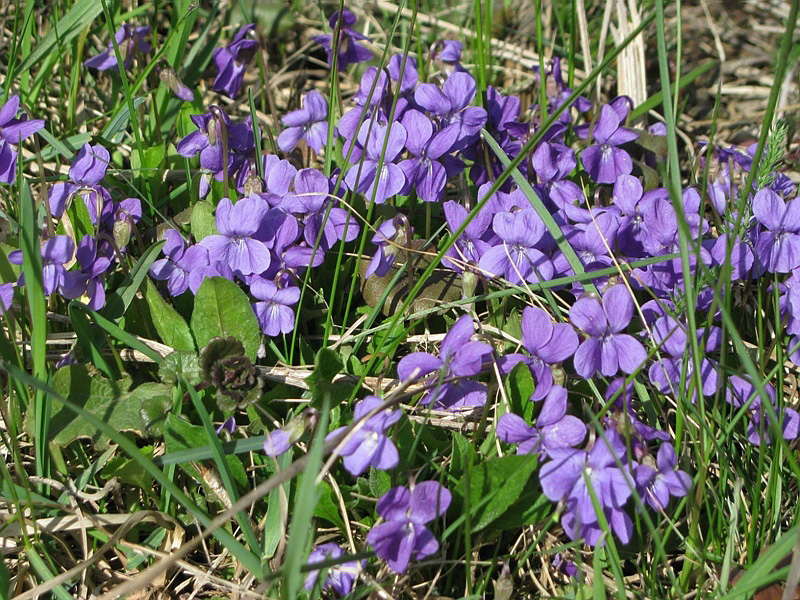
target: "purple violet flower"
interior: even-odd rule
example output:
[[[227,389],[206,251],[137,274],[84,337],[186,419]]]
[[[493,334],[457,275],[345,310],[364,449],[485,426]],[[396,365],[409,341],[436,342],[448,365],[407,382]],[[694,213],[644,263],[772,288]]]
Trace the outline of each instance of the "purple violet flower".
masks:
[[[291,332],[294,328],[295,322],[295,314],[291,307],[299,302],[301,293],[299,288],[292,286],[280,287],[272,281],[255,276],[250,282],[250,293],[259,300],[252,305],[262,330],[266,335],[273,337]]]
[[[223,163],[224,157],[223,135],[227,134],[228,148],[227,165],[229,173],[233,172],[237,162],[242,163],[241,157],[246,156],[254,146],[254,134],[249,121],[244,123],[232,124],[226,113],[218,107],[211,105],[208,113],[190,116],[192,121],[199,129],[185,136],[177,145],[177,151],[181,156],[190,157],[200,154],[200,166],[213,172],[218,181],[222,181],[224,177]]]
[[[390,197],[401,192],[405,184],[405,178],[403,170],[393,162],[402,151],[407,138],[406,130],[400,123],[394,122],[391,127],[366,122],[362,124],[357,141],[364,147],[366,157],[360,163],[352,166],[346,173],[345,182],[352,191],[362,194],[369,202],[374,198],[375,203],[382,204]],[[380,173],[377,168],[383,154],[383,160]],[[387,138],[386,151],[382,154],[384,143]]]
[[[365,279],[375,275],[382,278],[389,272],[403,241],[410,237],[412,230],[405,217],[399,214],[394,218],[383,222],[376,228],[376,232],[370,241],[376,245],[377,249],[365,272]]]
[[[248,64],[252,59],[258,47],[258,41],[247,37],[250,32],[255,30],[255,24],[248,24],[239,29],[232,40],[227,46],[216,48],[213,53],[213,57],[218,73],[212,86],[213,90],[227,95],[233,99],[237,96],[241,88],[245,71]]]
[[[758,191],[752,201],[753,212],[756,219],[765,229],[756,236],[755,253],[761,265],[769,272],[788,273],[800,265],[800,200],[795,199],[785,202],[771,189],[765,188]]]
[[[551,279],[554,273],[553,263],[542,252],[534,247],[543,239],[545,227],[541,219],[533,209],[523,209],[514,213],[508,212],[501,212],[495,215],[493,221],[493,230],[502,242],[486,251],[481,258],[479,264],[480,268],[493,275],[503,277],[512,284],[521,285],[524,281],[534,283]]]
[[[455,147],[450,149],[460,149],[470,137],[477,134],[487,121],[487,113],[485,109],[471,105],[476,95],[477,88],[474,78],[466,72],[455,72],[450,75],[441,88],[434,84],[424,83],[419,85],[415,92],[415,100],[417,104],[437,117],[441,127],[452,127],[457,131]]]
[[[76,155],[69,170],[69,177],[71,181],[77,184],[85,186],[95,186],[101,182],[105,176],[110,160],[110,154],[102,145],[98,144],[93,146],[86,142]]]
[[[348,472],[355,476],[361,475],[371,466],[376,469],[385,470],[394,468],[399,463],[399,455],[396,447],[390,438],[385,435],[385,431],[400,419],[403,414],[398,410],[384,410],[369,418],[353,433],[338,453],[344,457],[343,463]],[[377,396],[368,396],[356,404],[353,420],[357,421],[384,402]],[[327,442],[348,429],[348,427],[341,427],[330,432],[326,438]]]
[[[15,181],[17,165],[17,154],[15,146],[44,127],[44,121],[40,119],[28,119],[26,115],[18,119],[15,115],[19,112],[20,100],[17,94],[10,96],[0,110],[0,183],[6,183],[11,184]]]
[[[14,295],[14,283],[2,283],[0,286],[0,313],[4,314],[10,310],[12,306]]]
[[[586,425],[576,417],[566,414],[567,406],[567,389],[557,385],[552,387],[542,403],[540,411],[534,426],[530,426],[520,417],[512,413],[507,413],[501,416],[497,428],[497,435],[503,442],[517,444],[517,454],[548,454],[550,450],[574,447],[581,443],[586,435]]]
[[[93,310],[100,310],[105,304],[106,297],[103,282],[103,276],[112,265],[112,260],[101,251],[97,242],[91,235],[87,234],[83,238],[77,248],[75,256],[80,267],[78,271],[67,271],[61,291],[62,295],[68,299],[79,298],[85,294],[89,299],[88,306]],[[109,244],[104,244],[107,248]]]
[[[430,55],[431,60],[438,64],[441,70],[447,75],[457,71],[466,72],[461,64],[461,60],[463,45],[461,41],[453,40],[439,39],[431,46]]]
[[[325,581],[320,586],[320,590],[332,589],[342,597],[350,594],[354,580],[366,564],[366,560],[362,560],[346,562],[327,568]],[[338,558],[344,555],[343,549],[334,542],[316,545],[309,555],[307,564],[312,565],[328,560]],[[312,590],[315,585],[320,574],[320,570],[311,570],[305,579],[305,590]]]
[[[236,427],[236,420],[234,416],[229,416],[216,430],[216,434],[219,435],[225,430],[231,436],[234,432]]]
[[[168,290],[171,296],[177,296],[184,293],[189,287],[189,274],[198,267],[207,267],[210,263],[209,253],[207,248],[199,244],[187,246],[179,232],[169,228],[164,234],[165,242],[162,251],[166,258],[156,260],[152,265],[149,272],[152,277],[157,280],[166,280]]]
[[[655,343],[659,345],[664,355],[657,359],[649,368],[649,376],[651,381],[660,392],[665,394],[676,393],[680,385],[684,362],[686,362],[686,379],[687,385],[693,381],[694,361],[688,358],[688,337],[686,329],[677,320],[670,316],[664,316],[657,319],[652,327],[652,332]],[[700,362],[701,369],[702,391],[703,396],[714,396],[718,385],[718,377],[716,367],[709,359],[703,356]],[[711,352],[720,344],[721,332],[719,328],[714,327],[710,330],[705,346],[705,350]],[[705,328],[701,328],[697,331],[699,342],[704,337]],[[693,393],[693,399],[696,399],[696,389]]]
[[[410,491],[405,487],[393,487],[378,501],[376,511],[387,521],[373,527],[367,535],[367,542],[374,549],[376,554],[387,561],[388,566],[396,573],[405,573],[413,554],[416,560],[421,560],[437,552],[439,548],[439,542],[428,529],[426,524],[443,515],[447,510],[451,502],[451,493],[436,481],[426,481],[415,484]]]
[[[219,202],[216,212],[216,225],[220,235],[210,235],[201,240],[200,245],[208,250],[210,257],[227,263],[231,269],[245,275],[263,273],[270,265],[271,258],[269,249],[265,243],[253,237],[261,227],[261,223],[269,208],[266,202],[258,196],[250,196],[241,199],[234,205],[229,198],[224,198]]]
[[[599,117],[593,127],[592,134],[597,145],[593,145],[586,148],[581,155],[581,161],[584,167],[594,181],[600,183],[615,183],[619,175],[630,174],[633,168],[632,160],[629,154],[617,146],[636,139],[639,135],[634,131],[622,126],[623,119],[611,105],[604,105],[601,109]],[[579,130],[583,138],[589,133],[585,130]]]
[[[42,277],[43,281],[43,287],[45,295],[50,295],[57,291],[66,283],[67,275],[65,265],[73,260],[75,253],[75,244],[71,237],[64,235],[57,235],[44,242],[41,247],[41,253],[43,269]],[[16,250],[9,253],[8,259],[12,264],[23,265],[23,255],[22,250]],[[24,275],[20,275],[18,285],[24,285]]]
[[[458,139],[458,130],[449,127],[435,133],[433,123],[419,111],[411,109],[405,112],[401,121],[406,131],[413,133],[406,139],[406,146],[413,157],[400,162],[399,166],[403,171],[406,181],[404,193],[409,194],[413,186],[419,198],[426,202],[438,202],[443,197],[448,175],[446,168],[438,159],[447,153]]]
[[[485,343],[471,340],[475,332],[473,320],[469,315],[462,315],[451,327],[440,344],[440,357],[424,352],[414,352],[402,358],[397,365],[398,378],[403,382],[411,378],[415,371],[417,379],[436,373],[428,379],[428,390],[419,402],[424,405],[433,403],[435,407],[448,409],[459,407],[483,406],[487,401],[488,391],[485,385],[465,378],[479,374],[492,352],[492,347]]]
[[[338,71],[345,71],[349,65],[368,61],[373,58],[372,52],[358,42],[369,39],[367,37],[351,28],[357,22],[357,18],[350,10],[346,9],[334,12],[329,21],[330,28],[335,31],[338,23],[339,29],[336,59]],[[314,41],[322,45],[326,51],[329,67],[333,67],[334,54],[333,49],[333,34],[314,36]]]
[[[152,29],[148,26],[135,27],[124,23],[119,27],[114,36],[123,62],[123,67],[127,70],[132,64],[136,53],[146,54],[152,50],[151,44],[144,39]],[[109,42],[106,50],[98,55],[84,61],[85,66],[99,70],[119,70],[113,42]]]
[[[581,343],[574,355],[574,366],[580,376],[588,379],[598,371],[605,376],[613,376],[620,370],[628,374],[635,372],[644,362],[647,356],[647,352],[640,342],[630,335],[621,333],[629,324],[633,315],[634,304],[629,291],[624,285],[618,284],[605,291],[601,302],[593,297],[580,298],[570,309],[569,314],[572,323],[586,334],[587,338]]]
[[[291,152],[300,140],[305,140],[308,146],[318,153],[322,150],[326,142],[328,126],[327,120],[328,116],[328,106],[326,98],[319,91],[313,90],[305,95],[302,102],[302,108],[287,114],[280,120],[287,128],[279,134],[277,141],[278,147],[285,153]]]
[[[578,346],[578,337],[571,325],[562,323],[554,324],[546,311],[535,307],[525,307],[521,320],[523,346],[531,356],[516,354],[508,354],[500,359],[499,364],[502,373],[509,373],[518,362],[527,363],[535,382],[535,389],[530,399],[535,402],[545,397],[553,386],[552,365],[562,362],[574,354]]]
[[[562,525],[571,540],[582,538],[591,546],[597,545],[602,532],[587,483],[604,512],[611,529],[624,544],[629,541],[633,530],[633,523],[623,508],[632,493],[633,482],[629,473],[617,467],[617,461],[625,464],[626,447],[618,433],[613,430],[606,430],[603,437],[598,437],[590,451],[571,449],[551,450],[550,455],[552,459],[542,466],[539,477],[543,492],[553,502],[566,502],[566,510],[562,518]]]
[[[24,140],[45,127],[45,121],[41,119],[29,119],[24,113],[22,117],[18,118],[16,116],[19,111],[20,101],[19,95],[15,94],[10,96],[6,102],[0,109],[0,138],[5,142],[9,144],[18,145]]]
[[[749,402],[747,409],[750,421],[747,428],[748,441],[753,445],[772,444],[773,436],[770,424],[771,419],[770,412],[774,412],[780,418],[780,410],[775,400],[775,388],[770,384],[765,385],[765,392],[773,407],[772,411],[765,410],[762,404],[762,400],[755,385],[750,381],[738,375],[733,375],[728,379],[729,387],[727,398],[736,408],[742,408]],[[785,440],[793,440],[800,436],[800,414],[795,410],[789,407],[784,407],[782,422],[778,425]]]
[[[634,477],[636,481],[638,492],[644,502],[657,511],[664,511],[669,501],[669,497],[685,497],[692,488],[692,479],[687,473],[677,468],[677,457],[673,444],[664,441],[659,448],[654,466],[642,463],[634,467]],[[653,458],[647,457],[651,463]]]
[[[446,266],[458,272],[463,272],[463,263],[471,263],[477,265],[484,253],[490,249],[491,245],[484,240],[492,221],[492,215],[489,209],[485,206],[469,223],[462,234],[447,251],[442,263]],[[455,232],[466,219],[469,213],[466,208],[454,201],[448,200],[443,205],[443,209],[448,228],[451,233]]]

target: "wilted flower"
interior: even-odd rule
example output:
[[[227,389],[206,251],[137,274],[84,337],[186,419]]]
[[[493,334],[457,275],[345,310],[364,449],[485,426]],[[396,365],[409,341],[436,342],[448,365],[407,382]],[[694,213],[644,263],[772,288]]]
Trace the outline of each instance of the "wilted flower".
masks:
[[[201,351],[200,364],[205,382],[217,389],[216,399],[221,410],[231,410],[257,401],[261,395],[264,382],[246,354],[242,343],[233,337],[221,338],[217,337],[212,339],[206,347]]]
[[[319,415],[318,411],[312,407],[308,407],[281,428],[272,431],[267,434],[263,447],[266,454],[273,457],[283,454],[298,440],[302,437],[305,432],[316,427]]]
[[[194,101],[194,93],[189,87],[185,85],[176,72],[171,66],[167,65],[160,70],[159,75],[162,82],[179,98],[187,102],[191,102]]]

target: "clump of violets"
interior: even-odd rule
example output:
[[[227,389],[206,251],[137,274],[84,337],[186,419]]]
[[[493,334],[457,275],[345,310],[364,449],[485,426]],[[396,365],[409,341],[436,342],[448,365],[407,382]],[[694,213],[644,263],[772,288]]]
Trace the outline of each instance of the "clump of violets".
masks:
[[[357,23],[357,18],[350,10],[346,9],[332,13],[329,22],[329,26],[334,33],[313,37],[314,41],[322,45],[326,52],[329,66],[333,67],[335,57],[338,71],[344,71],[352,64],[370,61],[373,57],[372,52],[360,43],[368,38],[352,28]],[[337,42],[337,48],[333,49],[334,38]],[[334,37],[338,28],[338,37]]]
[[[0,109],[0,183],[14,184],[17,168],[17,154],[16,147],[23,141],[44,127],[44,120],[38,119],[29,119],[27,115],[17,117],[20,106],[20,97],[15,93],[9,97]]]
[[[123,23],[116,31],[114,37],[122,62],[123,68],[127,70],[131,67],[137,54],[146,54],[152,50],[152,46],[146,39],[152,29],[148,26],[135,26]],[[120,70],[114,47],[114,42],[109,42],[105,51],[85,61],[85,66],[99,70]]]
[[[437,481],[426,481],[412,485],[411,489],[402,486],[393,488],[378,500],[376,510],[385,521],[374,526],[367,535],[367,542],[379,557],[383,558],[395,573],[405,573],[412,558],[421,560],[436,553],[439,548],[439,543],[426,525],[444,514],[451,504],[451,493]]]

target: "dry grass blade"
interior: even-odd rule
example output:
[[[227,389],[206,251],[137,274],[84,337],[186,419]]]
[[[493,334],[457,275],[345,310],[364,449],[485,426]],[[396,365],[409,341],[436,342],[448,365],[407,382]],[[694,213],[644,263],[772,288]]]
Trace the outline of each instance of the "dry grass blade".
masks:
[[[99,524],[120,526],[109,539],[89,558],[83,561],[72,568],[30,590],[16,596],[15,600],[26,600],[40,597],[51,590],[74,577],[103,558],[104,554],[121,540],[133,526],[143,522],[154,522],[164,527],[181,527],[171,516],[155,511],[141,511],[130,515],[85,515],[83,518],[95,526]],[[86,523],[80,523],[77,517],[58,517],[51,519],[43,519],[36,522],[40,524],[45,520],[51,526],[50,533],[63,532],[65,527],[78,529],[87,525]]]

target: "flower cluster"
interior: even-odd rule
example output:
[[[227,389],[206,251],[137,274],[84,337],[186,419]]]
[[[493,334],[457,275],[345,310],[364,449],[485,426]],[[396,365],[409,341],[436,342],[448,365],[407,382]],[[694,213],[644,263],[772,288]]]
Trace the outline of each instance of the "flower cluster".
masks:
[[[109,164],[110,155],[103,146],[86,144],[77,153],[69,170],[68,180],[53,184],[48,191],[49,212],[58,224],[58,229],[70,233],[50,234],[51,229],[46,229],[41,244],[43,275],[42,283],[46,295],[59,294],[67,299],[83,298],[90,308],[98,310],[106,304],[105,278],[120,264],[136,226],[142,215],[141,202],[136,198],[126,198],[116,201],[103,183]],[[23,261],[22,250],[9,253],[9,261],[20,266]],[[80,213],[87,215],[92,230],[79,233],[88,226],[80,221]],[[24,285],[24,275],[19,278],[17,285]],[[81,207],[72,207],[76,201],[80,201]]]

